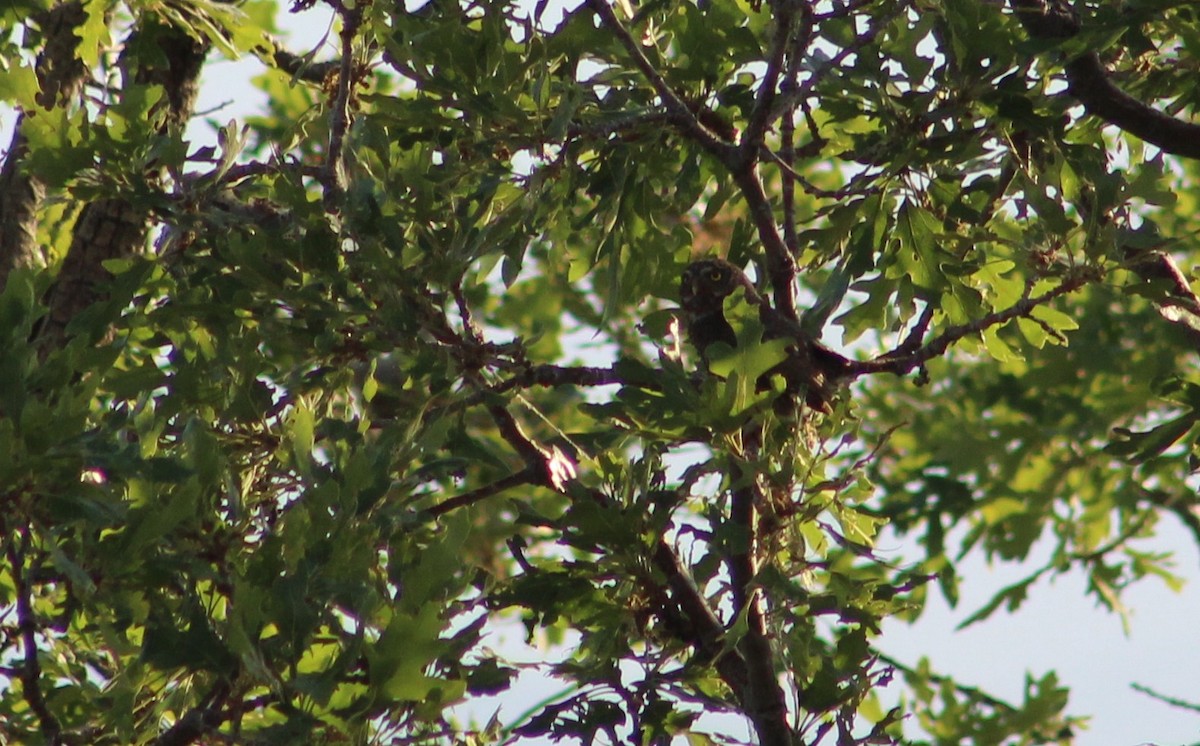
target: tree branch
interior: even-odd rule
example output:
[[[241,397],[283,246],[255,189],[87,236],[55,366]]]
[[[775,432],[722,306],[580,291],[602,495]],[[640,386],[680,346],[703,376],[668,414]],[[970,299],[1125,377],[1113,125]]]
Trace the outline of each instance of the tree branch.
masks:
[[[584,386],[628,385],[632,383],[611,367],[567,366],[548,364],[542,364],[528,367],[518,375],[492,388],[491,392],[498,393],[514,388],[528,388],[533,386],[554,387],[565,385]],[[652,381],[638,382],[640,386],[655,388]]]
[[[565,494],[568,483],[576,477],[575,463],[557,447],[544,448],[526,435],[514,416],[503,405],[495,404],[487,407],[502,436],[518,453],[525,462],[528,483],[549,488],[561,493]]]
[[[527,366],[518,374],[499,383],[479,389],[444,406],[432,409],[424,414],[423,421],[430,422],[449,413],[460,411],[482,404],[490,398],[516,389],[523,390],[538,386],[544,387],[573,386],[585,387],[615,385],[633,385],[650,390],[660,389],[653,381],[633,381],[619,374],[612,368],[577,366],[562,366],[550,364]]]
[[[802,108],[806,119],[814,131],[811,144],[817,146],[814,152],[819,152],[821,140],[805,99],[787,96],[797,90],[801,66],[813,33],[813,11],[807,4],[801,7],[803,31],[788,42],[788,68],[779,87],[785,95],[774,99],[789,98],[782,108],[780,135],[780,151],[777,156],[764,143],[760,143],[760,158],[763,152],[776,158],[781,163],[781,196],[783,208],[783,241],[794,260],[801,254],[797,232],[795,202],[796,173],[793,168],[796,156],[795,141],[795,115],[797,106]]]
[[[781,169],[781,195],[783,214],[783,225],[784,243],[794,259],[799,257],[800,250],[796,227],[795,192],[796,179],[793,167],[795,156],[794,142],[795,128],[793,113],[789,110],[782,119],[780,137],[781,143],[779,155],[772,153],[787,168]],[[770,152],[764,145],[763,150]]]
[[[107,287],[112,275],[103,266],[104,261],[133,255],[145,241],[148,216],[146,209],[118,196],[94,201],[84,207],[73,228],[72,241],[53,285],[47,293],[48,312],[35,334],[43,356],[67,342],[66,326],[86,308],[107,299]],[[183,127],[189,117],[198,94],[198,83],[207,48],[194,40],[182,29],[159,25],[145,18],[126,41],[124,54],[144,44],[155,44],[162,54],[154,66],[140,59],[135,78],[138,84],[156,84],[164,87],[168,104],[163,128]],[[151,173],[146,177],[152,181],[157,177]]]
[[[11,142],[0,171],[0,291],[5,288],[10,271],[19,267],[34,267],[40,263],[40,247],[37,240],[38,211],[45,197],[45,187],[40,178],[24,169],[22,163],[29,153],[23,129],[27,116],[23,112],[18,115]],[[36,15],[45,37],[42,52],[38,55],[35,67],[39,85],[36,102],[47,109],[68,104],[79,95],[89,72],[76,53],[80,38],[75,31],[88,19],[81,0],[68,0]]]
[[[342,48],[337,91],[331,106],[329,140],[321,182],[324,189],[324,203],[327,211],[334,213],[338,211],[345,191],[347,178],[345,167],[345,137],[351,122],[350,107],[351,92],[355,86],[354,44],[362,18],[362,6],[358,2],[349,8],[336,1],[334,5],[342,22],[340,36]]]
[[[1194,495],[1186,497],[1180,494],[1170,494],[1158,489],[1142,488],[1142,492],[1145,499],[1153,505],[1172,512],[1176,517],[1192,535],[1197,547],[1200,547],[1200,516],[1197,512],[1198,503]]]
[[[423,515],[429,518],[434,518],[459,508],[476,503],[514,487],[524,485],[542,485],[541,470],[530,465],[523,469],[482,487],[454,496],[423,511]]]
[[[876,18],[876,22],[869,26],[850,43],[840,49],[833,57],[823,61],[820,69],[801,85],[795,95],[802,99],[807,98],[821,81],[831,72],[838,70],[849,56],[857,53],[864,47],[874,41],[879,32],[888,25],[892,19],[906,11],[912,5],[912,0],[900,0],[891,4],[886,12]],[[858,11],[860,7],[842,9],[848,15]],[[832,11],[828,16],[817,16],[822,19],[837,17]],[[868,0],[860,5],[868,5],[875,0]]]
[[[784,61],[795,32],[796,12],[798,6],[802,13],[811,16],[812,10],[807,0],[773,0],[770,5],[774,11],[775,27],[766,62],[766,67],[746,126],[739,143],[740,161],[746,164],[756,159],[766,131],[771,121],[772,110],[777,88],[784,68]]]
[[[1200,712],[1200,703],[1190,701],[1162,694],[1147,686],[1136,683],[1129,684],[1134,690],[1151,697],[1167,705],[1188,710],[1194,714]]]
[[[730,522],[735,530],[734,538],[740,545],[729,548],[729,571],[734,601],[733,618],[745,618],[745,630],[737,642],[737,647],[746,663],[747,684],[740,695],[743,708],[754,724],[760,745],[788,746],[792,743],[791,730],[788,724],[786,698],[775,672],[776,657],[767,636],[766,622],[755,584],[756,569],[757,505],[762,499],[751,475],[747,475],[736,463],[730,470],[730,477],[734,484],[730,492]]]
[[[216,684],[195,707],[189,709],[186,713],[155,741],[155,746],[187,746],[220,726],[228,717],[221,711],[231,691],[228,682],[222,681]]]
[[[671,592],[671,597],[684,616],[693,634],[681,641],[692,645],[701,655],[704,661],[712,661],[722,679],[739,698],[746,689],[749,677],[745,660],[740,653],[726,645],[726,631],[681,561],[677,553],[664,538],[659,537],[654,547],[652,557],[654,566],[666,576],[667,585]]]
[[[755,164],[751,163],[732,173],[747,203],[751,217],[764,248],[766,263],[765,268],[770,281],[775,309],[792,321],[798,321],[793,284],[796,272],[795,262],[779,230],[769,200],[766,195]]]
[[[645,55],[638,44],[619,20],[606,0],[586,0],[586,4],[600,19],[603,25],[613,33],[658,95],[672,120],[691,139],[726,164],[735,163],[738,151],[736,147],[725,142],[703,125],[679,95],[675,92]]]
[[[1174,155],[1190,158],[1200,158],[1200,125],[1182,121],[1157,110],[1127,94],[1111,81],[1107,70],[1097,53],[1089,51],[1068,60],[1064,67],[1070,92],[1090,114]],[[1069,9],[1053,6],[1044,0],[1009,0],[1015,15],[1032,38],[1047,40],[1062,40],[1071,38],[1081,31],[1081,23]]]
[[[0,292],[6,286],[8,277],[12,270],[22,267],[35,267],[39,262],[40,249],[37,242],[38,210],[45,196],[45,187],[42,181],[22,168],[22,161],[29,151],[22,130],[26,118],[23,113],[18,116],[9,150],[0,171]]]
[[[1018,710],[1015,706],[988,693],[976,687],[956,683],[954,679],[944,675],[933,673],[919,672],[915,669],[902,663],[890,656],[883,654],[879,654],[878,659],[911,678],[927,678],[931,682],[938,685],[948,685],[957,693],[973,701],[982,703],[1000,712],[1013,713]]]
[[[342,62],[334,61],[312,62],[308,55],[302,56],[292,53],[277,46],[274,51],[271,60],[279,69],[298,79],[315,84],[322,84],[330,73],[340,68]]]
[[[718,159],[728,168],[746,200],[766,256],[766,271],[769,277],[776,308],[791,320],[797,319],[793,285],[796,269],[794,260],[780,232],[757,171],[758,144],[749,149],[728,144],[706,128],[647,58],[605,0],[586,0],[586,4],[616,36],[636,65],[658,94],[673,121],[685,134]],[[781,61],[775,64],[772,81],[764,81],[756,111],[761,122],[757,136],[760,141],[774,97]],[[786,53],[786,38],[783,43],[772,50],[772,57]],[[790,39],[792,25],[789,19],[785,31],[778,31]],[[792,0],[780,0],[780,4],[789,7]],[[744,136],[742,143],[754,142]]]
[[[965,337],[1029,314],[1035,308],[1061,296],[1079,289],[1095,278],[1090,273],[1080,272],[1067,278],[1058,286],[1036,297],[1024,297],[1008,308],[985,316],[969,323],[953,326],[925,345],[912,351],[914,336],[910,335],[901,346],[870,361],[850,361],[847,366],[847,377],[854,378],[867,374],[886,372],[904,375],[920,365],[945,353],[952,344]]]
[[[38,719],[41,733],[46,744],[61,744],[61,725],[49,708],[41,690],[41,679],[42,673],[38,657],[39,649],[37,643],[38,627],[32,603],[32,591],[26,579],[25,563],[31,543],[29,525],[25,524],[18,530],[20,541],[9,541],[5,551],[14,588],[18,629],[21,639],[23,659],[19,677],[22,683],[22,694],[30,709]]]

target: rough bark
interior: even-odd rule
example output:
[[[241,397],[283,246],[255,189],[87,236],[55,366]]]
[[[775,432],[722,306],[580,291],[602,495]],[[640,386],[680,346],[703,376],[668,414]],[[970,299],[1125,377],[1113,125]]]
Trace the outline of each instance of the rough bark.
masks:
[[[112,277],[102,264],[113,259],[130,256],[146,243],[149,215],[147,209],[120,197],[95,200],[85,206],[75,223],[71,244],[58,276],[47,297],[48,313],[38,333],[38,340],[44,354],[65,344],[68,338],[67,326],[82,310],[108,299],[107,287]],[[133,79],[138,83],[152,83],[164,86],[168,107],[164,119],[163,128],[183,127],[191,115],[198,91],[199,77],[206,50],[183,30],[147,23],[127,40],[127,51],[136,50],[142,45],[155,45],[157,54],[139,54],[134,61]],[[145,61],[159,56],[166,64],[150,65]],[[157,174],[147,173],[147,179],[157,179]]]
[[[27,115],[23,113],[18,118],[11,143],[0,171],[0,291],[6,286],[11,271],[17,268],[38,266],[42,260],[37,243],[38,211],[45,196],[45,187],[42,181],[22,167],[28,151],[23,128]],[[87,18],[80,0],[72,0],[57,5],[40,15],[37,21],[45,38],[43,51],[39,54],[35,68],[40,88],[36,102],[48,109],[79,97],[88,72],[76,54],[79,38],[74,32]]]
[[[21,164],[27,149],[22,130],[24,114],[18,118],[8,154],[0,171],[0,291],[6,286],[9,275],[15,268],[35,266],[38,262],[38,247],[36,238],[38,225],[37,212],[45,196],[45,188],[40,180],[24,171]]]

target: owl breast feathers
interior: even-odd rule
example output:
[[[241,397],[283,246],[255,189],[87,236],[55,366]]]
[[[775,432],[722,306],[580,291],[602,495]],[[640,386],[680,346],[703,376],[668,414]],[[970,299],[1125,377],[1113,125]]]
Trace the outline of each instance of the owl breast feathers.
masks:
[[[745,292],[747,300],[758,307],[764,340],[779,339],[795,340],[795,344],[788,346],[788,357],[759,380],[760,389],[769,386],[767,378],[772,375],[783,375],[786,383],[785,396],[790,401],[802,392],[808,407],[827,413],[831,411],[831,402],[836,392],[837,381],[848,374],[849,360],[813,339],[796,324],[771,307],[757,292],[745,274],[733,264],[720,259],[712,258],[693,262],[686,267],[681,277],[680,298],[684,313],[689,341],[707,364],[707,350],[714,343],[723,342],[732,347],[737,347],[737,335],[724,314],[725,299],[740,289]]]

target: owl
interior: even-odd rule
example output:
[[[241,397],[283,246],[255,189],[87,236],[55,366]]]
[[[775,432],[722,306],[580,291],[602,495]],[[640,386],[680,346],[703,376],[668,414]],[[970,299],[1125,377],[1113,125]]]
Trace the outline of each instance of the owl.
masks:
[[[737,337],[724,312],[725,299],[741,289],[749,302],[758,307],[764,340],[777,339],[794,339],[796,344],[788,346],[788,357],[759,380],[760,389],[769,385],[765,379],[771,375],[782,374],[786,382],[786,396],[790,399],[803,392],[806,404],[813,409],[826,413],[830,413],[838,379],[848,375],[849,360],[813,339],[802,329],[770,306],[758,293],[751,282],[739,268],[722,259],[710,258],[693,262],[686,267],[681,277],[680,296],[689,340],[707,363],[707,348],[720,341],[736,348]]]

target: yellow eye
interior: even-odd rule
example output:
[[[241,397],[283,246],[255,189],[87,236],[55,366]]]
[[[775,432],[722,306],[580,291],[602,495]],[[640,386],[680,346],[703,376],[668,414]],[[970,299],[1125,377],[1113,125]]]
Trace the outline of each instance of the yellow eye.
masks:
[[[722,270],[718,268],[713,268],[715,269],[710,270],[709,277],[710,280],[715,282],[721,280],[724,274]]]

